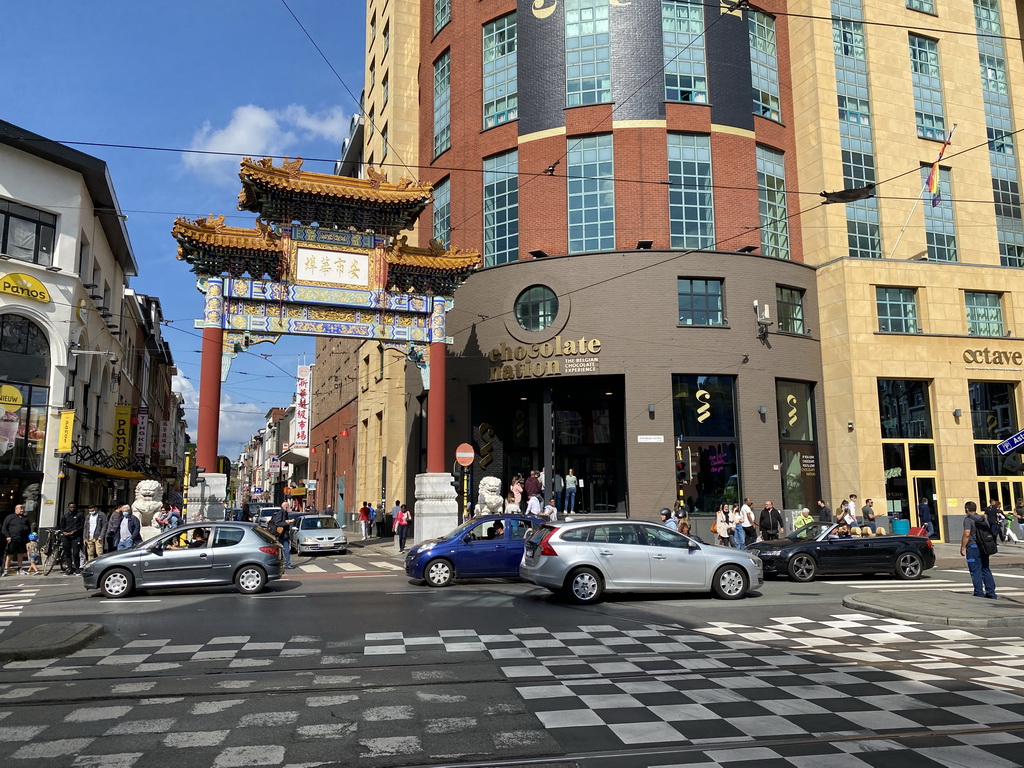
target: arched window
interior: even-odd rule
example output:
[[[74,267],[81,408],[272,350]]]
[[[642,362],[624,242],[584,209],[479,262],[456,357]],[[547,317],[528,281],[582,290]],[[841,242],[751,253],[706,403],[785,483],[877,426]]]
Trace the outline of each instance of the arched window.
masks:
[[[0,477],[5,471],[24,472],[41,471],[47,419],[50,360],[48,339],[44,331],[29,319],[13,314],[2,314],[0,318]]]

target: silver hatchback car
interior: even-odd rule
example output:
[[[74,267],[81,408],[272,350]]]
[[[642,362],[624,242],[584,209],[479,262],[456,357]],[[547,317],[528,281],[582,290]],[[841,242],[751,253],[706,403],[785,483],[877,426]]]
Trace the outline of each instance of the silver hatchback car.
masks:
[[[710,591],[722,599],[737,599],[762,586],[764,579],[761,560],[754,554],[741,550],[704,544],[664,526],[653,523],[623,520],[575,520],[547,523],[540,527],[526,544],[519,575],[525,580],[563,594],[580,603],[598,602],[604,592],[663,592]]]
[[[112,552],[90,561],[83,568],[84,587],[88,590],[98,589],[108,598],[126,597],[136,589],[173,588],[235,584],[239,591],[247,595],[261,592],[269,581],[280,579],[282,575],[283,556],[280,544],[267,532],[251,523],[218,522],[191,524],[180,526],[129,549]]]
[[[347,552],[347,537],[345,532],[334,517],[329,515],[305,515],[295,519],[290,530],[292,550],[300,555],[317,553],[334,552],[343,554]]]

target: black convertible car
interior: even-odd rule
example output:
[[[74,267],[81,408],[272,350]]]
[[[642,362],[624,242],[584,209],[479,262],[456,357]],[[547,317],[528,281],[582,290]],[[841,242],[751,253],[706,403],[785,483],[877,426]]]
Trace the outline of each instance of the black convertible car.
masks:
[[[930,539],[918,536],[890,535],[839,537],[839,525],[828,523],[814,523],[796,531],[785,538],[752,544],[748,548],[761,558],[766,576],[787,574],[794,581],[809,582],[819,575],[883,573],[892,573],[899,579],[909,580],[921,578],[922,572],[935,566],[935,555]]]

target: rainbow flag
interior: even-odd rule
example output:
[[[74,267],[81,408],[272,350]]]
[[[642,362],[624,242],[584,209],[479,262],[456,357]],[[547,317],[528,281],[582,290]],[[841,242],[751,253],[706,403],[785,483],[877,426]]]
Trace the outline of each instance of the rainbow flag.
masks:
[[[932,166],[926,182],[927,188],[932,197],[932,207],[938,206],[941,201],[941,193],[939,181],[939,163],[951,141],[956,126],[955,123],[948,133],[935,161]]]

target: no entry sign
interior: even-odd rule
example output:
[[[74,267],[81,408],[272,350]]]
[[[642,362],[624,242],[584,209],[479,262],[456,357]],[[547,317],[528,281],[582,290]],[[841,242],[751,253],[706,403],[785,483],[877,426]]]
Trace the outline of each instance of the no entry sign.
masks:
[[[472,446],[466,442],[457,447],[455,455],[457,463],[464,467],[470,466],[476,458],[475,452]]]

